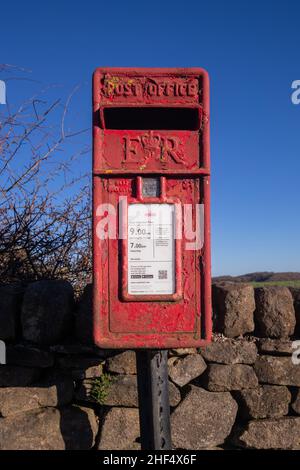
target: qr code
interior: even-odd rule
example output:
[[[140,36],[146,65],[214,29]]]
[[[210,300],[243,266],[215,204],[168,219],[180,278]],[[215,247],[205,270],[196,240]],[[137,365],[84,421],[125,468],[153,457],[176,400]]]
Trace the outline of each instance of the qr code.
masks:
[[[168,275],[167,277],[167,270],[159,270],[158,273],[158,277],[160,280],[163,279],[167,279]]]

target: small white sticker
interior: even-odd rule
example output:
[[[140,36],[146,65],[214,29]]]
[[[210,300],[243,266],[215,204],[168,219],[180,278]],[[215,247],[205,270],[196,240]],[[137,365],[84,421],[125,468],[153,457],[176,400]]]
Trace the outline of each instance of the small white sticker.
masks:
[[[174,228],[175,222],[175,208],[174,204],[130,204],[128,208],[128,293],[132,295],[169,295],[175,293],[175,232]]]

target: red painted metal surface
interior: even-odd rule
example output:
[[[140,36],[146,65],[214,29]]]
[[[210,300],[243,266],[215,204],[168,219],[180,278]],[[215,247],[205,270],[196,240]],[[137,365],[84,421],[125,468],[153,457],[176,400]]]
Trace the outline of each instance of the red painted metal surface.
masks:
[[[207,72],[200,68],[166,69],[100,68],[95,71],[93,81],[93,256],[94,276],[93,299],[94,334],[95,343],[102,348],[166,348],[195,347],[210,341],[211,333],[210,213],[209,99],[209,82]],[[152,294],[134,295],[128,293],[128,267],[127,238],[120,240],[119,218],[122,218],[122,228],[127,234],[127,218],[128,204],[175,204],[175,234],[183,232],[183,237],[175,239],[175,289],[173,293],[162,295]],[[199,248],[192,250],[186,249],[184,207],[188,204],[192,209],[192,227],[196,226],[196,203],[204,206],[203,234],[204,242]],[[148,197],[142,194],[143,177],[159,178],[160,194]],[[150,120],[141,121],[141,129],[136,125],[125,128],[132,118],[131,110],[139,109],[138,119],[150,109]],[[164,108],[171,118],[165,129],[163,123],[156,129],[151,116],[159,117]],[[106,228],[112,236],[100,239],[98,229],[105,217],[111,223]],[[190,121],[179,121],[185,116],[192,117]],[[113,119],[109,121],[110,112],[114,112]],[[147,122],[151,123],[149,129],[144,127]]]

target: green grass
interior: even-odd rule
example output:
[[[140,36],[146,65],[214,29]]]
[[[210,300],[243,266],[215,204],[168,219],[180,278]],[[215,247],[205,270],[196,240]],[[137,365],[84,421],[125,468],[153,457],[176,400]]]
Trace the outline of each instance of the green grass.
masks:
[[[276,286],[280,286],[293,287],[300,288],[300,280],[291,281],[293,280],[289,281],[276,281],[256,282],[250,283],[255,287],[259,287]]]
[[[109,389],[114,380],[114,377],[109,374],[105,373],[98,378],[93,381],[92,387],[90,395],[92,399],[96,402],[101,405],[105,404],[105,401],[108,395],[109,391]]]

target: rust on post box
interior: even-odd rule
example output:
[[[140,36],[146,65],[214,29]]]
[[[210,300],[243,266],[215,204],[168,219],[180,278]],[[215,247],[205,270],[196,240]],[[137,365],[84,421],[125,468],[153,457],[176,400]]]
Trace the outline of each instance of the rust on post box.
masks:
[[[93,78],[93,310],[95,343],[102,348],[168,348],[195,347],[210,341],[211,335],[210,210],[209,94],[209,81],[207,72],[199,68],[161,69],[119,68],[97,68]]]

